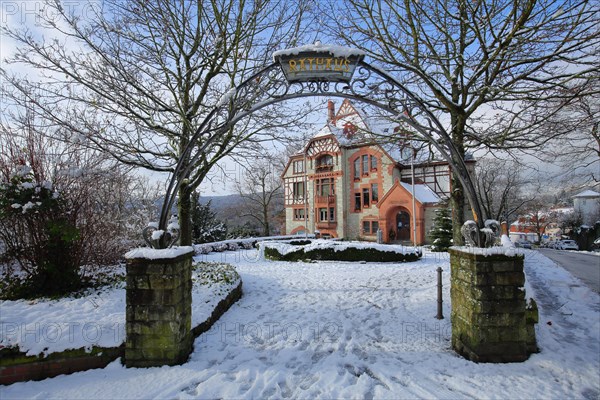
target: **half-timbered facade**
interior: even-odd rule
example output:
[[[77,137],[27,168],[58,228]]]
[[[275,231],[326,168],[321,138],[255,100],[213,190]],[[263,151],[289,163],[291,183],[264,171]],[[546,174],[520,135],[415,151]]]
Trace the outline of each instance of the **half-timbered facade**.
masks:
[[[327,237],[352,239],[375,240],[379,229],[385,242],[408,241],[416,240],[417,245],[425,243],[426,233],[433,223],[434,211],[451,193],[451,170],[447,162],[434,159],[426,146],[419,150],[414,150],[417,146],[411,140],[391,142],[380,140],[386,137],[399,137],[398,131],[390,123],[368,118],[348,100],[344,100],[339,109],[335,111],[333,102],[328,102],[328,123],[309,140],[301,151],[291,157],[283,173],[287,234],[314,233]],[[413,207],[416,221],[416,229],[413,229]]]

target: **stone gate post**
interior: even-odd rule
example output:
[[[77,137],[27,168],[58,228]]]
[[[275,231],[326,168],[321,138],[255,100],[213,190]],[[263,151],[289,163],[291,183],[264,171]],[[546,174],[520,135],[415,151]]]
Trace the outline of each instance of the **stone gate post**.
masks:
[[[126,288],[126,341],[124,362],[127,367],[147,367],[182,364],[187,360],[192,349],[193,339],[191,328],[191,294],[192,284],[191,277],[193,248],[189,246],[162,250],[146,248],[135,249],[126,254],[127,283]]]
[[[452,345],[455,350],[466,358],[478,362],[516,362],[526,360],[530,354],[537,351],[534,326],[537,321],[537,307],[534,301],[527,305],[524,286],[525,278],[523,269],[524,255],[511,256],[503,254],[479,254],[476,249],[466,249],[462,250],[451,248],[451,301]]]

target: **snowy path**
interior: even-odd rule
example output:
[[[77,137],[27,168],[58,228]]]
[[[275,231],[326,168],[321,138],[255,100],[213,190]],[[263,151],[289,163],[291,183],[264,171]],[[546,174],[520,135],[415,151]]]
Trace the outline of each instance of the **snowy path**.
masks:
[[[117,361],[103,369],[54,378],[41,382],[28,382],[0,388],[2,398],[278,398],[599,398],[600,388],[597,379],[600,373],[600,336],[599,297],[544,257],[527,255],[527,276],[541,310],[538,334],[541,351],[523,364],[476,364],[460,358],[450,349],[449,294],[449,261],[429,253],[421,262],[406,264],[360,264],[324,262],[316,264],[252,261],[252,252],[208,255],[202,258],[235,264],[244,282],[244,297],[226,313],[213,329],[196,340],[191,360],[183,366],[146,369],[126,369]],[[436,304],[435,270],[439,266],[444,267],[444,321],[435,320]]]

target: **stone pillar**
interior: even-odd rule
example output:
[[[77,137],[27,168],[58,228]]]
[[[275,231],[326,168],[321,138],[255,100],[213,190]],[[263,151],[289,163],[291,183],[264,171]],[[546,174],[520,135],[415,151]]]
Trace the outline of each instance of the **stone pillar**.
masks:
[[[524,255],[509,256],[502,254],[483,255],[465,250],[450,249],[451,261],[451,301],[452,345],[454,350],[466,358],[476,362],[517,362],[526,360],[532,352],[537,352],[534,325],[537,321],[537,308],[534,301],[528,307],[525,297],[523,263]]]
[[[144,248],[132,250],[125,257],[127,262],[126,311],[126,341],[124,362],[127,367],[148,367],[180,364],[186,362],[192,349],[193,339],[191,329],[191,293],[192,283],[191,278],[193,247],[187,247],[160,250]]]

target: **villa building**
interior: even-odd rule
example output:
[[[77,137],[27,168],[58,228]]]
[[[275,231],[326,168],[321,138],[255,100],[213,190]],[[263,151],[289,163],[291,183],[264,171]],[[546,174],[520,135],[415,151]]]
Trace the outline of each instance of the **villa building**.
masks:
[[[600,193],[591,190],[587,190],[573,196],[574,210],[581,218],[582,225],[593,226],[598,221],[600,221]]]
[[[307,142],[302,150],[290,158],[283,174],[286,217],[285,226],[286,234],[316,233],[324,237],[370,240],[377,240],[377,231],[381,230],[383,242],[408,241],[424,244],[427,238],[426,234],[431,228],[436,209],[447,199],[451,191],[451,168],[446,161],[436,160],[427,144],[402,134],[399,128],[386,120],[368,117],[348,100],[344,100],[336,112],[333,101],[328,102],[328,120],[324,127]],[[473,169],[475,160],[470,160],[466,163]]]

